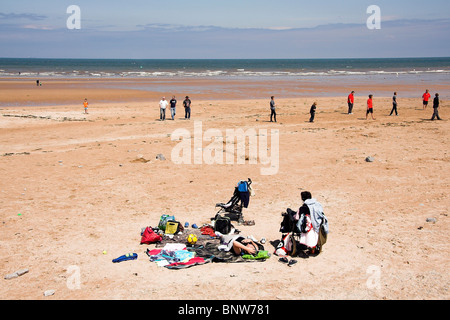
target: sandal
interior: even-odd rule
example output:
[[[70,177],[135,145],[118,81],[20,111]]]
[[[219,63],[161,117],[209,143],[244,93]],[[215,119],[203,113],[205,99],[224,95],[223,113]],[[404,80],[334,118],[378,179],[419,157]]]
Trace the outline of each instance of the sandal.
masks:
[[[289,268],[290,267],[295,264],[297,263],[297,261],[293,259],[291,259],[288,264]]]
[[[278,261],[284,263],[288,263],[288,258],[284,257],[281,258],[280,257]]]

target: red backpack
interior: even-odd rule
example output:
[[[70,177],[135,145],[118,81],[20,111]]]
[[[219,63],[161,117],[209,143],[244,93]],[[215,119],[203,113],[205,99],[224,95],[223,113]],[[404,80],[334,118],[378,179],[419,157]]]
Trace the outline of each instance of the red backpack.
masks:
[[[145,231],[143,232],[140,244],[149,244],[159,242],[163,239],[162,238],[159,234],[155,233],[151,227],[146,227]]]

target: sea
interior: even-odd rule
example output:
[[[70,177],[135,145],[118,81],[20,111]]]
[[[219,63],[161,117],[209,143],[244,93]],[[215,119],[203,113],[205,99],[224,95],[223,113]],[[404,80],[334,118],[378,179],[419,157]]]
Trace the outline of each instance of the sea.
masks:
[[[62,59],[0,58],[0,77],[79,78],[187,78],[191,77],[202,78],[273,78],[277,79],[338,77],[379,76],[391,75],[395,76],[436,75],[449,79],[450,71],[450,56],[442,58],[395,58],[373,59],[178,59],[174,60],[154,59],[135,60],[131,59]]]

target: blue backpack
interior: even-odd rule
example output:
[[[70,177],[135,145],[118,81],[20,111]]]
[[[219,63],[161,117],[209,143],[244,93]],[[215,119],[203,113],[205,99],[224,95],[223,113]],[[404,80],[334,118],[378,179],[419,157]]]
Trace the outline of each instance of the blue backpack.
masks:
[[[238,182],[238,191],[241,192],[248,192],[248,182],[243,180],[242,180]]]

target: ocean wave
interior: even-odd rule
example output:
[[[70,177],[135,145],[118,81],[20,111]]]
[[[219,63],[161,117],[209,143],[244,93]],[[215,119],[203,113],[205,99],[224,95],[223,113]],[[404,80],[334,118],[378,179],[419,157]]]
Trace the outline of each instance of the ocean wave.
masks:
[[[240,69],[228,70],[201,70],[193,71],[179,70],[173,71],[171,70],[163,71],[99,71],[79,70],[65,71],[13,72],[4,69],[0,69],[0,77],[32,77],[36,78],[40,77],[45,78],[165,78],[184,77],[188,78],[195,77],[231,77],[235,78],[244,77],[306,77],[339,76],[371,76],[429,74],[450,74],[450,70],[441,69],[429,70],[340,70],[290,71],[282,71],[280,70],[268,71]]]

